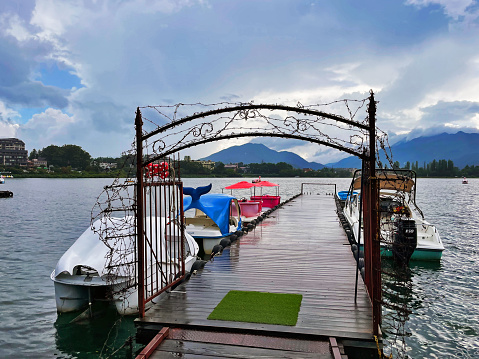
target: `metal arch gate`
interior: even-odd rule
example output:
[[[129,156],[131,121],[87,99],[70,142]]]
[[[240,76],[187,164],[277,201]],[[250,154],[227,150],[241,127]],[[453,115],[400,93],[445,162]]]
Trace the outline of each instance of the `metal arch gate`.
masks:
[[[151,266],[159,267],[152,260],[158,258],[158,249],[153,245],[152,237],[148,235],[148,216],[148,208],[157,208],[153,205],[152,200],[157,201],[157,197],[151,197],[151,188],[170,188],[168,193],[176,193],[175,197],[177,201],[173,211],[171,206],[160,209],[160,213],[168,213],[168,219],[177,218],[179,229],[177,233],[178,243],[169,243],[180,248],[184,248],[184,232],[182,220],[182,216],[177,214],[183,212],[182,183],[178,181],[170,181],[146,179],[146,169],[149,164],[181,150],[198,145],[225,139],[245,137],[277,137],[298,139],[335,148],[357,156],[362,159],[364,172],[363,193],[365,264],[365,282],[373,309],[373,334],[378,336],[381,320],[381,278],[380,273],[381,267],[379,225],[379,188],[376,176],[376,126],[375,122],[376,106],[372,90],[369,97],[368,114],[369,124],[365,124],[345,119],[343,117],[301,107],[293,107],[277,105],[259,105],[247,104],[202,112],[176,120],[153,131],[143,134],[142,127],[142,115],[138,107],[136,117],[137,171],[137,194],[136,219],[138,244],[137,248],[138,260],[138,299],[141,318],[145,313],[145,305],[154,298],[183,278],[185,274],[184,251],[178,251],[177,259],[181,269],[172,278],[173,272],[164,273],[165,283],[152,282],[152,275]],[[155,156],[145,158],[143,154],[143,142],[155,135],[162,134],[175,127],[197,119],[229,112],[256,110],[259,109],[288,111],[331,119],[367,131],[369,138],[369,144],[368,149],[362,152],[356,152],[350,148],[302,135],[296,131],[289,133],[261,132],[247,133],[234,133],[222,135],[222,130],[217,132],[218,135],[184,143],[179,143],[177,147],[167,148],[162,138],[158,141],[164,145]],[[165,219],[163,228],[170,228],[172,222]],[[190,133],[195,131],[191,128]]]

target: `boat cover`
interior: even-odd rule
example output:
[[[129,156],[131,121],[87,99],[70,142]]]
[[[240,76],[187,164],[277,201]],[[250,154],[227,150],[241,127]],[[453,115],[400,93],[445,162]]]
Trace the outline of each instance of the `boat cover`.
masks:
[[[380,179],[380,189],[389,190],[401,191],[409,193],[411,192],[415,185],[415,183],[413,179],[405,176],[393,174],[377,173],[376,177]],[[354,181],[353,186],[355,190],[361,189],[361,177],[357,177]]]
[[[253,183],[246,181],[241,181],[239,182],[229,186],[225,187],[225,189],[247,189],[253,187],[270,187],[279,186],[279,184],[277,184],[267,181],[258,181]]]
[[[253,187],[255,187],[255,184],[247,181],[241,181],[239,182],[229,186],[225,187],[225,189],[247,189]]]
[[[259,181],[254,183],[254,187],[270,187],[279,186],[279,184],[277,184],[267,181]]]
[[[215,222],[218,226],[222,235],[226,235],[230,232],[229,228],[230,206],[231,202],[235,197],[225,194],[205,194],[198,197],[190,194],[196,189],[188,187],[184,187],[184,193],[191,196],[184,197],[183,204],[185,212],[191,208],[199,209]]]
[[[129,216],[124,218],[103,218],[96,221],[85,231],[63,255],[58,262],[55,269],[55,277],[63,272],[67,272],[72,276],[75,267],[79,265],[87,266],[96,270],[100,276],[108,274],[107,261],[107,256],[110,250],[114,250],[113,259],[115,263],[119,258],[121,250],[123,256],[120,262],[127,263],[131,263],[134,259],[134,250],[128,251],[128,248],[134,248],[134,242],[136,238],[135,231],[135,221],[133,216]],[[115,227],[115,237],[111,241],[112,249],[111,249],[99,238],[99,234],[92,229],[98,230]],[[148,216],[145,221],[146,223],[145,233],[149,233],[156,232],[156,221],[150,220]],[[193,239],[189,234],[185,233],[186,239],[185,243],[186,253],[190,250]],[[165,254],[165,247],[161,246],[162,250],[161,257],[169,261],[169,256]],[[166,218],[159,217],[160,223],[165,223]],[[124,235],[123,240],[119,241],[117,236]],[[121,273],[121,267],[119,275],[128,275],[125,267],[125,273]],[[155,243],[157,236],[153,235],[151,239]],[[159,233],[158,238],[164,238]],[[128,254],[124,254],[127,250]]]

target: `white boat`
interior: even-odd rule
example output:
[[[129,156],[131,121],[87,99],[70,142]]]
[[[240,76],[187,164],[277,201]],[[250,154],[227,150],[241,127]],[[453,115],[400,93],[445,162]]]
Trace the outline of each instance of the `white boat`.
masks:
[[[0,184],[4,184],[5,182],[5,178],[4,180],[3,176],[4,175],[0,176]]]
[[[223,238],[228,238],[237,231],[241,229],[242,222],[241,217],[241,210],[235,197],[225,194],[208,194],[212,186],[211,185],[196,188],[184,187],[183,191],[185,195],[183,202],[186,230],[200,245],[206,254],[211,254],[215,245],[219,245]]]
[[[381,242],[381,255],[385,257],[401,257],[406,263],[410,260],[440,260],[444,247],[436,227],[425,220],[422,212],[415,202],[416,186],[416,179],[414,171],[388,170],[378,170],[377,176],[380,180],[380,220]],[[361,251],[364,243],[363,226],[359,229],[360,217],[361,187],[360,171],[356,171],[352,181],[350,189],[346,194],[343,192],[345,203],[343,213],[351,228],[356,243],[359,241]]]
[[[105,218],[95,221],[74,243],[61,257],[51,275],[54,284],[57,311],[61,313],[70,312],[91,308],[91,304],[96,301],[109,301],[114,303],[119,313],[127,315],[139,313],[137,287],[131,284],[137,281],[132,277],[131,272],[137,273],[136,266],[135,243],[136,239],[135,230],[135,220],[133,216],[122,218]],[[170,278],[180,272],[180,264],[176,258],[178,257],[171,249],[165,250],[164,240],[165,226],[159,226],[163,231],[156,228],[156,221],[147,217],[145,221],[146,225],[145,233],[149,233],[152,246],[156,247],[159,237],[161,249],[161,265],[156,265],[155,261],[151,261],[151,254],[147,255],[146,263],[153,263],[159,275],[151,275],[151,278]],[[185,266],[186,274],[190,271],[196,259],[199,248],[193,238],[185,232]],[[117,228],[114,237],[108,240],[109,247],[101,240],[97,229],[106,227]],[[114,272],[110,271],[111,263],[123,263],[116,267]],[[160,223],[166,223],[165,218],[158,217]],[[150,267],[147,273],[154,273],[154,269]],[[178,230],[167,233],[182,233]],[[121,242],[117,239],[122,236]]]
[[[463,177],[462,184],[468,184],[468,179],[465,177]]]

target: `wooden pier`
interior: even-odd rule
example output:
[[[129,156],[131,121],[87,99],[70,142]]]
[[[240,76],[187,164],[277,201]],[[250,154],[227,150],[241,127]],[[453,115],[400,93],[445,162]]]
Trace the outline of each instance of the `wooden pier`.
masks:
[[[195,275],[159,300],[146,314],[144,318],[136,321],[139,333],[160,333],[156,339],[162,343],[153,351],[140,357],[164,358],[175,357],[209,358],[213,357],[230,358],[355,358],[358,348],[376,348],[373,336],[372,306],[364,285],[360,280],[356,303],[354,296],[355,291],[356,263],[351,252],[348,240],[338,220],[334,196],[324,195],[302,195],[273,212],[252,231],[235,242]],[[290,326],[211,320],[206,319],[217,305],[230,290],[237,290],[302,294],[303,298],[296,326]]]

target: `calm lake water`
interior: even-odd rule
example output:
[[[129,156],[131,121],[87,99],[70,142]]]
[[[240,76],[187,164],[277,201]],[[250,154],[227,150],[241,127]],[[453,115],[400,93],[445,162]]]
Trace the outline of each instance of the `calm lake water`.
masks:
[[[124,358],[129,356],[129,345],[118,350],[134,332],[133,318],[118,316],[114,313],[106,312],[100,317],[82,323],[69,323],[75,316],[64,315],[58,316],[56,312],[53,284],[50,279],[50,274],[59,258],[89,225],[91,210],[104,186],[111,184],[112,179],[7,179],[0,189],[14,191],[14,198],[0,199],[0,292],[0,358]],[[419,179],[417,201],[429,221],[437,226],[446,248],[441,263],[433,265],[426,263],[413,263],[411,267],[411,288],[408,298],[412,312],[405,328],[413,334],[406,340],[409,358],[479,358],[479,250],[476,245],[479,233],[479,180],[470,179],[468,185],[462,185],[460,179]],[[349,179],[303,179],[299,178],[277,179],[267,178],[281,185],[280,194],[284,199],[300,192],[302,182],[336,183],[340,191],[349,188]],[[235,183],[236,179],[184,179],[185,186],[197,186],[213,183],[213,192],[220,192],[224,186]],[[249,190],[234,193],[239,197],[249,196]],[[311,185],[306,190],[316,191]],[[133,345],[133,352],[140,347]]]

